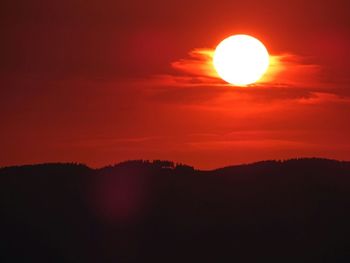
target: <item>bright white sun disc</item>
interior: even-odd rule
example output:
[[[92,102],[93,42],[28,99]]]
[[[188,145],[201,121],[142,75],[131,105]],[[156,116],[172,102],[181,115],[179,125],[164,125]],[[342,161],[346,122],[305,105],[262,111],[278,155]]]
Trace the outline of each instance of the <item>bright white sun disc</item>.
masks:
[[[257,82],[262,77],[269,67],[269,54],[265,46],[257,39],[248,35],[234,35],[223,40],[216,48],[213,58],[213,64],[219,76],[228,83],[239,86],[245,86]]]

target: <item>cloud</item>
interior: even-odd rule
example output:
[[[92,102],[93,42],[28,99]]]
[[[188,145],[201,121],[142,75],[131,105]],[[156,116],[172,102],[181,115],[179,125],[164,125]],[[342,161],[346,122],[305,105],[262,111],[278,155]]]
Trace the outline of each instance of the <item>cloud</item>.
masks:
[[[321,92],[314,92],[310,93],[311,96],[307,98],[301,98],[299,99],[299,103],[304,104],[312,104],[331,103],[350,103],[350,97],[339,96],[339,95],[331,93]]]
[[[248,86],[253,87],[258,86],[289,87],[295,87],[299,86],[306,87],[318,87],[322,86],[320,73],[321,75],[322,67],[314,63],[310,60],[312,59],[295,54],[286,53],[282,54],[270,54],[270,65],[268,70],[262,78],[256,83]],[[154,76],[152,79],[152,83],[158,85],[181,86],[196,86],[201,85],[222,86],[232,86],[221,79],[215,70],[212,62],[214,51],[214,49],[208,48],[196,48],[188,53],[188,57],[177,60],[171,63],[171,67],[174,71],[173,74],[161,75]]]
[[[263,84],[269,84],[283,86],[291,86],[295,87],[300,86],[315,87],[315,86],[319,87],[321,84],[321,79],[320,74],[322,69],[321,66],[313,63],[307,58],[299,55],[287,53],[286,54],[276,55],[270,55],[270,66],[267,72],[259,82]]]
[[[194,86],[190,85],[186,86],[164,86],[150,89],[148,93],[151,99],[157,103],[168,105],[175,105],[179,107],[198,107],[209,110],[240,111],[248,112],[255,111],[258,107],[260,111],[268,110],[276,110],[276,108],[282,108],[293,107],[297,105],[311,105],[331,103],[350,103],[350,96],[339,95],[336,89],[332,90],[331,88],[323,90],[316,88],[302,87],[300,86],[296,88],[276,86],[254,86],[247,88],[220,86],[198,84]]]
[[[214,68],[212,62],[214,51],[213,49],[198,48],[193,50],[188,53],[189,57],[187,58],[172,62],[171,65],[175,70],[181,71],[190,75],[199,76],[218,79],[219,77]]]
[[[274,54],[270,55],[270,67],[264,76],[258,82],[247,87],[235,87],[223,81],[216,72],[213,66],[212,61],[214,49],[208,48],[196,48],[189,52],[186,58],[179,59],[171,63],[172,72],[167,74],[159,74],[146,81],[149,85],[148,94],[151,98],[159,103],[166,104],[175,104],[180,107],[193,107],[211,110],[213,109],[218,110],[231,111],[235,104],[234,110],[242,112],[249,112],[254,110],[258,107],[262,110],[275,110],[279,108],[293,107],[293,105],[312,105],[326,103],[347,103],[349,95],[348,89],[322,82],[322,76],[324,69],[319,65],[313,62],[313,58],[290,53],[278,54]],[[285,104],[281,106],[281,101]]]

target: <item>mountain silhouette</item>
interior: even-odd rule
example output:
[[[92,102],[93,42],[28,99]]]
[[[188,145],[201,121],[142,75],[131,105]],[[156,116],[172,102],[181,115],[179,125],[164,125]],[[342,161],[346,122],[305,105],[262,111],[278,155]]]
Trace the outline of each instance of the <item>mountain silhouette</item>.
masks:
[[[148,161],[140,160],[128,161],[99,169],[92,169],[82,164],[63,164],[59,163],[6,167],[0,169],[0,262],[177,262],[255,262],[277,260],[281,262],[350,262],[349,240],[350,230],[350,162],[312,158],[281,161],[266,161],[249,164],[226,167],[209,171],[201,171],[187,165],[162,160]]]

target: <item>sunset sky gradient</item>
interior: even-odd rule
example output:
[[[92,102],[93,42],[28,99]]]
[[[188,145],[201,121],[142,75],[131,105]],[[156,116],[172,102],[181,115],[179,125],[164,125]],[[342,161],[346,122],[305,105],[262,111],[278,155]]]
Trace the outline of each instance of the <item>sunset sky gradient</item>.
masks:
[[[0,166],[47,162],[80,162],[96,167],[131,159],[167,159],[205,169],[260,160],[299,157],[325,157],[350,161],[350,2],[346,0],[304,1],[234,1],[230,0],[216,1],[162,1],[158,0],[100,1],[63,0],[44,1],[4,0],[0,5],[0,25],[2,36],[0,47]],[[225,38],[234,34],[250,34],[262,41],[271,54],[271,66],[263,80],[249,87],[234,87],[219,79],[212,66],[211,57],[216,45]]]

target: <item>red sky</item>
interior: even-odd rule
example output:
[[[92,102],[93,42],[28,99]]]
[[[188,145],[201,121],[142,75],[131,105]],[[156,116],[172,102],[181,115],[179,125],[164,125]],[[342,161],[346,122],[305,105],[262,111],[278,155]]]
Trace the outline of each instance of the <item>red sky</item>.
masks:
[[[0,166],[40,162],[75,161],[98,167],[128,159],[168,159],[206,169],[232,164],[261,160],[314,156],[350,160],[350,154],[350,15],[350,2],[345,0],[309,1],[184,1],[113,1],[109,0],[91,1],[72,0],[68,1],[6,0],[0,3],[0,27],[2,38],[0,45]],[[229,86],[207,74],[206,70],[208,59],[200,55],[206,50],[211,50],[225,37],[238,33],[250,34],[260,39],[267,47],[271,55],[279,60],[281,72],[275,74],[267,81],[251,87],[242,88]]]

